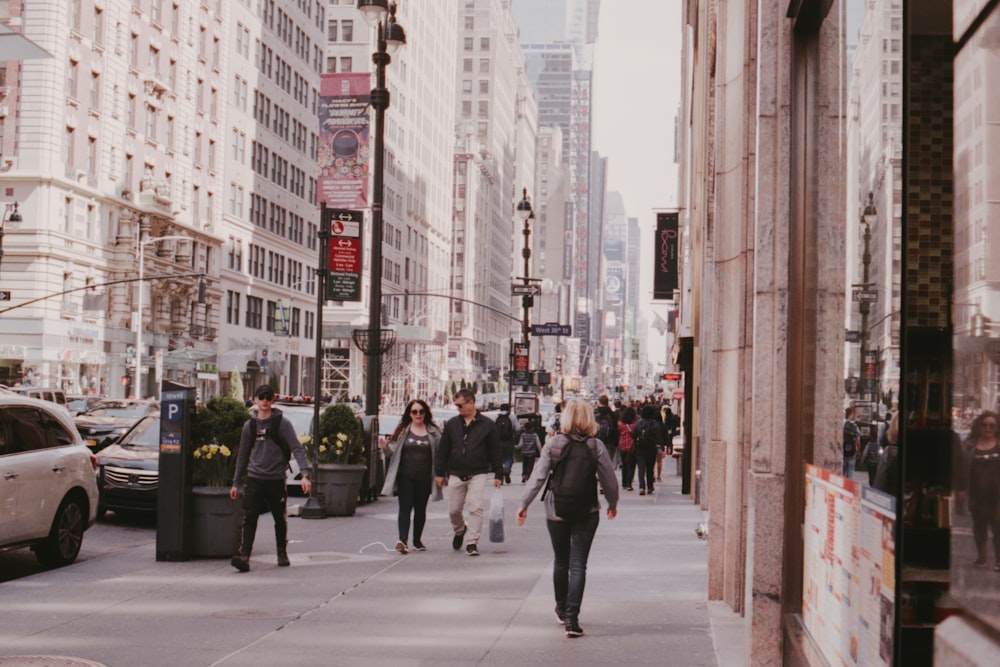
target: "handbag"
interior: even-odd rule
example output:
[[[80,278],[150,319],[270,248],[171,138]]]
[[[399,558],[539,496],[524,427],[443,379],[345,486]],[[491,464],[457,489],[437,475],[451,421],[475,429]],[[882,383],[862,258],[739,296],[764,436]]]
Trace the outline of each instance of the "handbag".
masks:
[[[488,515],[489,527],[489,541],[495,543],[503,543],[505,538],[504,521],[503,498],[500,488],[495,489],[492,497]]]

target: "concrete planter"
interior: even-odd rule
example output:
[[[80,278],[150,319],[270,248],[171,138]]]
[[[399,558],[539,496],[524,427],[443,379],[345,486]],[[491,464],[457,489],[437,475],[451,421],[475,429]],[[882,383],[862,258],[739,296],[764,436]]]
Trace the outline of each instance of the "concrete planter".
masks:
[[[357,507],[366,465],[360,464],[320,464],[318,466],[315,482],[317,496],[325,511],[327,516],[353,516]]]

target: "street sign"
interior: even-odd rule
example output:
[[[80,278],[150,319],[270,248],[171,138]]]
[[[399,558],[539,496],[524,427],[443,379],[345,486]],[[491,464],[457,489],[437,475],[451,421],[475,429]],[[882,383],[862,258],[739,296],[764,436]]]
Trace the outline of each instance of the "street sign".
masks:
[[[876,290],[854,289],[852,292],[852,300],[858,302],[873,302],[878,301],[878,293]]]
[[[519,295],[524,296],[528,295],[533,296],[541,294],[541,286],[537,284],[511,284],[511,293],[514,297]]]
[[[861,340],[861,332],[854,330],[845,330],[845,341],[851,343],[859,343]]]
[[[572,336],[572,329],[571,325],[567,325],[556,323],[541,324],[531,325],[531,334],[538,336],[554,335],[557,336]]]
[[[530,386],[530,370],[520,370],[516,369],[512,371],[511,385],[516,386]]]
[[[7,290],[2,290],[4,291],[0,291],[0,301],[10,301],[11,299],[11,292]]]
[[[327,220],[323,221],[330,231],[327,252],[327,267],[325,291],[325,299],[340,301],[361,301],[362,249],[362,228],[363,215],[361,211],[337,209],[324,209]]]

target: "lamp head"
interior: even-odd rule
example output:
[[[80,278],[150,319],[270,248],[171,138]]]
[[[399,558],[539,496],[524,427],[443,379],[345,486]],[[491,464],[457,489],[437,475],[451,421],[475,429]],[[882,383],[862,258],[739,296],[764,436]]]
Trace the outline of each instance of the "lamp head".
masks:
[[[865,224],[872,225],[877,221],[878,212],[873,200],[873,193],[869,192],[867,203],[863,209],[862,220]]]
[[[392,2],[389,7],[389,11],[384,30],[384,38],[387,50],[390,54],[394,54],[400,47],[406,44],[406,38],[405,31],[401,25],[396,22],[396,3]]]
[[[381,20],[388,10],[388,0],[358,0],[357,7],[363,14],[367,22],[371,25],[375,25]]]
[[[20,213],[18,209],[18,203],[14,201],[13,206],[13,210],[8,217],[8,221],[15,223],[19,223],[23,221],[23,217]]]
[[[522,222],[526,221],[533,216],[532,206],[528,197],[526,188],[523,189],[523,199],[517,204],[516,211],[517,216]]]

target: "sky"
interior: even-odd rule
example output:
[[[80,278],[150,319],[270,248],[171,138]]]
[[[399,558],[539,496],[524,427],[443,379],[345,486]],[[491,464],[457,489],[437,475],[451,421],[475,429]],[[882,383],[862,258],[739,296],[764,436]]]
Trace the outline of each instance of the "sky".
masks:
[[[643,249],[651,248],[655,222],[655,209],[677,207],[677,166],[674,162],[674,135],[675,119],[679,111],[681,83],[681,0],[602,0],[594,66],[592,142],[596,151],[608,159],[608,190],[621,192],[627,217],[637,217],[642,233]],[[652,300],[652,272],[653,256],[650,250],[641,256],[640,309],[648,321],[652,322],[654,310],[665,317],[665,305],[654,306]],[[666,360],[665,338],[650,327],[648,357],[653,363]]]

